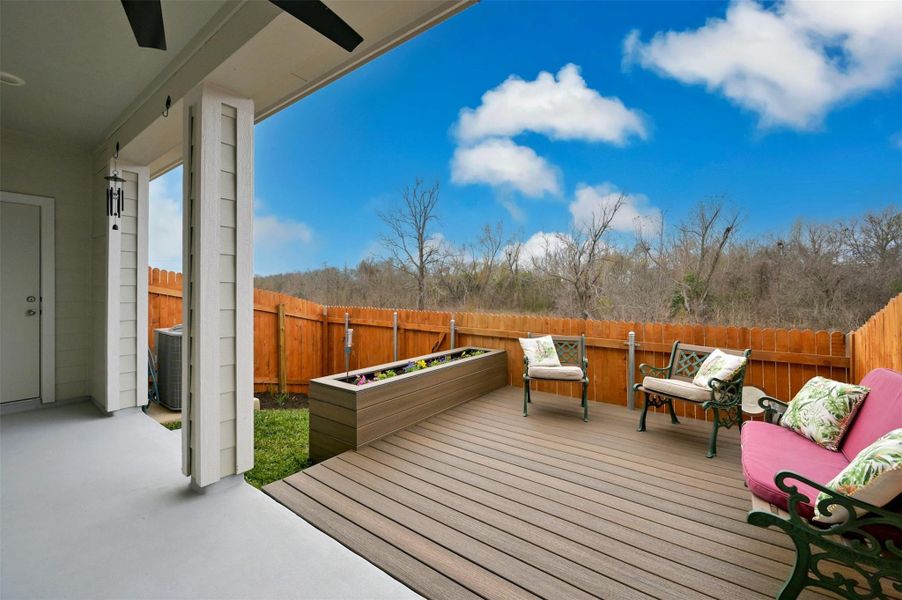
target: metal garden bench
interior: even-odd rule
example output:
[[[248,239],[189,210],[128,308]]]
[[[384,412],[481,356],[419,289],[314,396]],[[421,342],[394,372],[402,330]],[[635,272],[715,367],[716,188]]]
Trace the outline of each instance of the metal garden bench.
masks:
[[[644,378],[642,383],[635,384],[633,389],[644,393],[644,404],[637,431],[646,431],[646,419],[649,407],[667,407],[673,424],[679,423],[673,407],[673,400],[680,400],[701,405],[703,409],[713,411],[712,427],[707,457],[712,459],[716,454],[716,442],[719,428],[742,424],[742,390],[750,349],[739,351],[720,348],[721,352],[746,358],[746,364],[730,382],[715,378],[711,379],[708,389],[691,383],[705,359],[716,348],[685,344],[675,340],[672,349],[669,362],[664,368],[641,364],[639,369]]]

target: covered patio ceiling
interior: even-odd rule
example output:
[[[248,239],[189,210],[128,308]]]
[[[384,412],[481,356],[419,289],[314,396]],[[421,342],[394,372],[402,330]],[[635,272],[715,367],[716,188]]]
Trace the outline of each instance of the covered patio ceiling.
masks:
[[[0,69],[24,79],[25,86],[2,86],[2,127],[79,146],[93,151],[97,160],[104,160],[119,141],[125,160],[150,165],[152,176],[181,162],[181,98],[201,80],[254,100],[257,122],[472,4],[474,0],[443,0],[356,2],[330,1],[328,6],[363,36],[364,42],[350,54],[269,2],[162,0],[169,50],[138,48],[119,2],[5,2],[0,5]],[[167,96],[174,102],[168,118],[161,117]]]

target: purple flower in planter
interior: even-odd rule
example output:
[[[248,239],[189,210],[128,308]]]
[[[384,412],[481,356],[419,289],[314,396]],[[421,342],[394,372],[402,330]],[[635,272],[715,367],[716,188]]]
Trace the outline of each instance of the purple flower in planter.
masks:
[[[363,375],[359,375],[355,381],[356,386],[361,386],[369,382],[365,376]]]

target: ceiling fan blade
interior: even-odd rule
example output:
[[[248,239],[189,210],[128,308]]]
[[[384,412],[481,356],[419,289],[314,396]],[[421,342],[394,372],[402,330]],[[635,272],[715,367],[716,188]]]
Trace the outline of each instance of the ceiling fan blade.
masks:
[[[363,41],[362,37],[349,25],[320,0],[272,0],[270,1],[281,9],[309,26],[350,53]]]
[[[167,50],[161,3],[161,0],[120,0],[139,47]]]

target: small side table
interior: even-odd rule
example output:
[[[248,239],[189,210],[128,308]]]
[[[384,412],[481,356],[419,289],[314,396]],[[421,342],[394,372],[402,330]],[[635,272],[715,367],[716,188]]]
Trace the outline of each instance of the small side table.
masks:
[[[743,412],[749,415],[754,416],[762,414],[765,410],[758,404],[758,400],[766,395],[764,391],[758,388],[750,386],[744,386],[742,393],[742,408]]]

